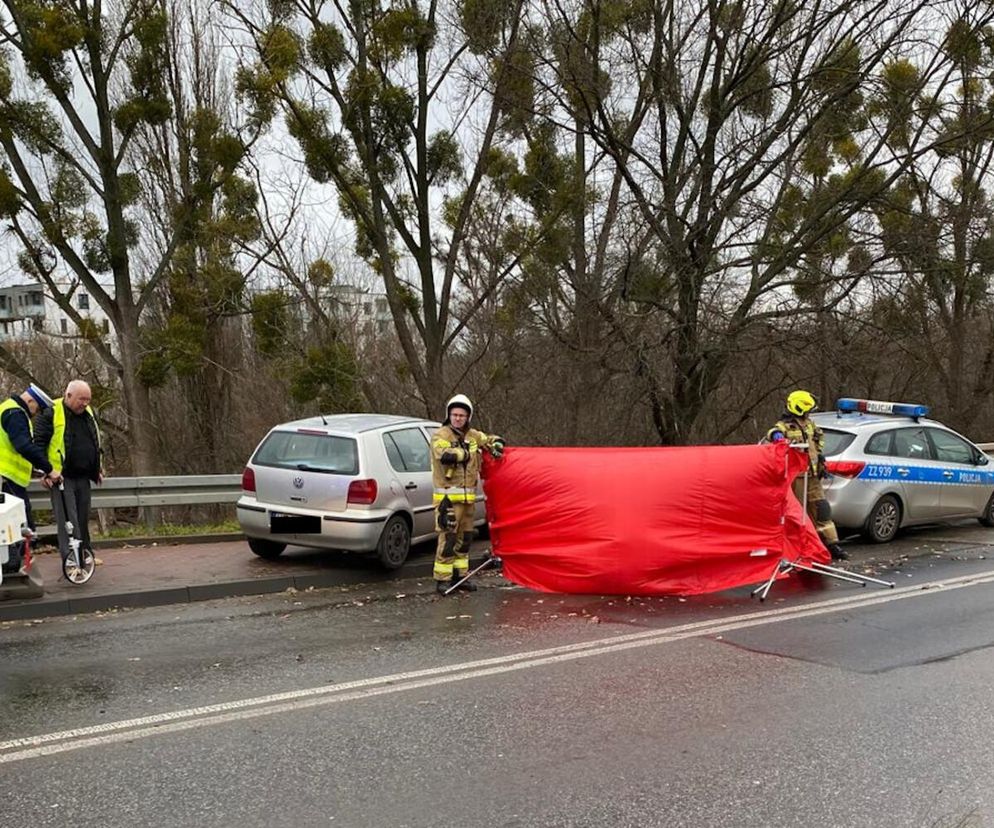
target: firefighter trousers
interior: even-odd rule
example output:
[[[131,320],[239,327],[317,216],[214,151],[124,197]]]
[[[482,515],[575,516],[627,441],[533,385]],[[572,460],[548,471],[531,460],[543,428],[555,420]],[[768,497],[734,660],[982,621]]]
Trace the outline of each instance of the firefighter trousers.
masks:
[[[435,528],[439,535],[433,572],[434,580],[445,582],[460,578],[467,574],[469,567],[469,551],[474,524],[475,510],[475,503],[454,502],[449,506],[454,524],[444,530],[439,524],[439,510],[442,504],[436,504],[435,515]]]
[[[806,510],[818,533],[826,545],[838,543],[839,537],[834,523],[831,519],[819,520],[819,511],[827,510],[828,506],[820,479],[812,475],[808,475]],[[802,474],[793,481],[793,492],[798,500],[803,502],[804,494],[804,477]],[[825,505],[819,506],[820,502]]]

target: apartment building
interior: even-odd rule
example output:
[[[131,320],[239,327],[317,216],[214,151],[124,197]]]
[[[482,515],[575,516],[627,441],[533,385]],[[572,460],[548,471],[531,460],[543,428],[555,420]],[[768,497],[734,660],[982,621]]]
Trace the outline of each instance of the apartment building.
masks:
[[[23,341],[42,335],[64,340],[68,350],[80,333],[75,322],[44,290],[37,282],[0,287],[0,341]],[[336,284],[323,287],[318,294],[318,299],[329,314],[345,322],[359,335],[365,337],[378,337],[390,334],[394,328],[386,294],[351,284]],[[97,303],[84,288],[78,286],[72,295],[72,304],[81,317],[92,320],[102,332],[109,333],[109,319]],[[307,305],[300,300],[298,307],[302,313],[307,314]]]
[[[64,338],[68,341],[80,335],[75,321],[67,315],[37,282],[0,287],[0,341],[23,340],[40,335],[47,335]],[[72,302],[79,315],[93,321],[102,332],[109,332],[109,319],[85,289],[77,288],[72,297]]]
[[[386,294],[349,284],[336,284],[327,286],[321,290],[320,299],[332,315],[348,321],[359,334],[366,336],[379,336],[387,334],[393,330],[393,321]]]

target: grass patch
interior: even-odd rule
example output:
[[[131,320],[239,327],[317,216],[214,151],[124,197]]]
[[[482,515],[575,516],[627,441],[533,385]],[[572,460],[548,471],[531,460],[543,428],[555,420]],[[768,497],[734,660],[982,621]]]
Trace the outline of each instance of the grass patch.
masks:
[[[195,535],[200,534],[222,534],[242,531],[236,520],[230,520],[219,523],[207,524],[180,524],[164,523],[151,527],[143,525],[121,525],[112,527],[105,533],[96,532],[92,537],[105,538],[156,537],[165,537]]]

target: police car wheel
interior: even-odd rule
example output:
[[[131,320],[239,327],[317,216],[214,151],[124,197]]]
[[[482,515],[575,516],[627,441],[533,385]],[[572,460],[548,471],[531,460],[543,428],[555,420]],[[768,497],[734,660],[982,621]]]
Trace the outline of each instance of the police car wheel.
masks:
[[[994,493],[988,501],[983,513],[978,519],[981,524],[986,527],[994,527]]]
[[[867,518],[863,531],[864,536],[873,543],[885,543],[892,540],[900,527],[901,519],[901,507],[897,499],[891,495],[885,495],[875,504]]]

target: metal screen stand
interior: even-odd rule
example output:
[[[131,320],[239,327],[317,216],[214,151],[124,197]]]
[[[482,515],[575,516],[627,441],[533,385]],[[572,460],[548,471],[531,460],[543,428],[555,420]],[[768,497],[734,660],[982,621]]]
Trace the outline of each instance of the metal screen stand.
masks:
[[[445,597],[458,588],[462,584],[467,581],[473,576],[487,567],[493,566],[498,569],[501,567],[501,559],[497,556],[491,555],[475,568],[450,586],[442,593]]]
[[[858,584],[865,587],[869,583],[891,588],[895,588],[895,583],[852,572],[817,562],[802,563],[801,561],[781,558],[768,579],[750,593],[750,597],[759,597],[761,603],[765,600],[778,576],[796,571],[810,572],[843,581]],[[802,526],[808,521],[807,496],[810,459],[804,475],[802,505]],[[804,450],[807,456],[808,443],[802,444],[790,444],[792,448]]]
[[[751,592],[749,597],[754,597],[758,595],[761,602],[765,600],[779,574],[788,574],[794,571],[802,571],[809,572],[864,586],[871,583],[890,588],[895,588],[895,583],[852,572],[816,562],[804,563],[782,559],[777,564],[769,579]]]

